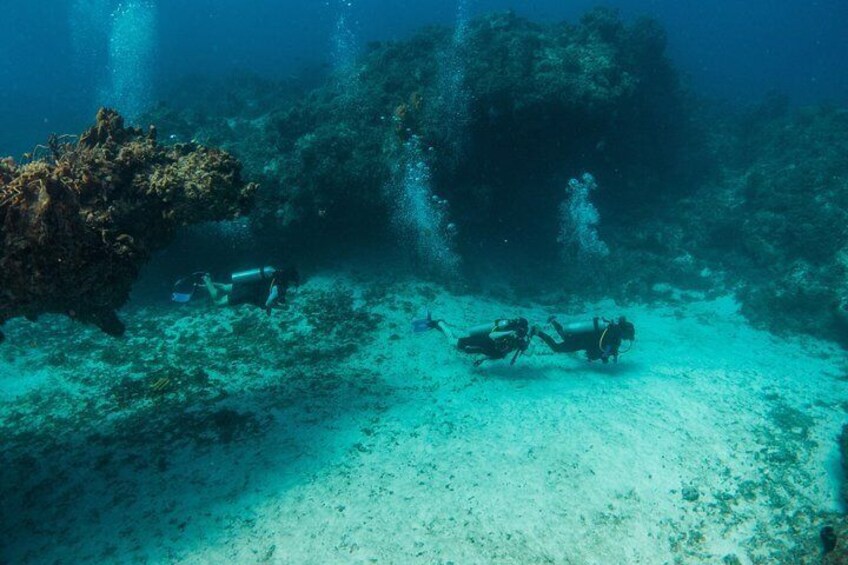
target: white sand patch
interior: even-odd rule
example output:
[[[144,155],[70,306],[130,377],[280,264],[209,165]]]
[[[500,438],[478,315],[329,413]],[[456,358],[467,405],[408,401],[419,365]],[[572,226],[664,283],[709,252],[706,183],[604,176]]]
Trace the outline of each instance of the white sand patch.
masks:
[[[198,492],[195,513],[208,515],[182,534],[164,531],[143,541],[170,547],[146,554],[176,562],[382,563],[713,563],[733,554],[743,563],[772,561],[792,550],[802,536],[817,536],[817,515],[838,509],[838,448],[835,439],[844,421],[848,394],[843,351],[812,339],[781,339],[748,327],[731,299],[657,307],[618,308],[612,302],[586,306],[587,314],[626,315],[637,324],[636,346],[615,365],[589,364],[577,356],[551,354],[540,342],[513,367],[503,361],[473,368],[472,359],[448,348],[438,332],[410,333],[411,314],[428,302],[435,315],[461,326],[519,314],[541,323],[551,312],[542,307],[516,308],[495,301],[453,296],[426,285],[409,285],[381,299],[371,299],[366,284],[329,276],[313,279],[305,290],[355,288],[354,305],[384,315],[373,343],[339,365],[338,372],[376,371],[384,388],[358,410],[313,423],[294,397],[271,414],[278,423],[255,444],[205,456],[216,465],[197,483],[227,496]],[[286,374],[264,358],[261,369],[237,366],[229,377],[235,392],[241,374],[250,388]],[[167,475],[178,486],[181,465],[203,475],[197,462],[172,462]],[[308,324],[292,313],[289,328],[308,339]],[[287,423],[301,420],[315,432],[307,438]],[[148,512],[160,508],[155,489],[146,492]],[[178,487],[162,486],[162,498],[179,498]],[[221,332],[239,324],[220,314]]]

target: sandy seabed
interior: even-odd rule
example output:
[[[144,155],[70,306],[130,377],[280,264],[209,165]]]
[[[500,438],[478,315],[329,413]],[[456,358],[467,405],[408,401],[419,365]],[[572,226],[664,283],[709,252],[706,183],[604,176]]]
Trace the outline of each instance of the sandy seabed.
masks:
[[[816,562],[802,549],[839,510],[840,462],[837,439],[848,407],[848,375],[842,349],[811,338],[780,338],[749,327],[731,298],[690,298],[650,305],[585,304],[584,313],[558,312],[557,304],[509,303],[450,293],[435,285],[411,281],[387,283],[352,276],[327,274],[311,278],[287,309],[271,316],[246,308],[214,310],[205,305],[132,307],[125,312],[128,336],[117,341],[61,319],[9,322],[0,352],[0,563],[148,562],[153,563],[783,563]],[[474,368],[472,359],[448,348],[439,332],[411,333],[410,321],[422,306],[460,326],[521,314],[541,324],[553,313],[565,321],[625,314],[637,324],[637,342],[617,365],[590,364],[576,355],[553,355],[539,342],[514,366],[499,361]]]

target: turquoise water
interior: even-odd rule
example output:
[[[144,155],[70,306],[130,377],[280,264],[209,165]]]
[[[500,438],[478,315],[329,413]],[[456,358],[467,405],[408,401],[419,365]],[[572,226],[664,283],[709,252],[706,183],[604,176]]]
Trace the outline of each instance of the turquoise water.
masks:
[[[831,438],[842,422],[833,398],[846,392],[840,350],[819,342],[778,339],[747,327],[730,299],[682,304],[693,317],[678,318],[675,306],[628,308],[641,329],[637,346],[613,366],[552,355],[537,344],[513,368],[503,362],[477,368],[446,346],[438,333],[409,334],[408,316],[423,294],[444,315],[468,325],[493,312],[515,312],[514,305],[453,294],[430,284],[323,273],[308,282],[286,312],[272,318],[251,309],[128,309],[126,316],[131,336],[120,343],[59,320],[11,324],[3,354],[4,506],[5,557],[9,562],[100,561],[195,562],[609,562],[708,562],[734,555],[743,561],[783,561],[839,509],[839,452]],[[519,312],[537,319],[553,311],[551,305],[525,304]],[[618,309],[609,302],[583,306],[592,313]]]
[[[745,563],[838,563],[846,558],[846,447],[848,308],[848,119],[842,3],[720,3],[700,7],[619,1],[609,10],[587,3],[531,3],[512,13],[496,1],[274,3],[186,2],[74,0],[57,7],[9,6],[10,31],[0,41],[0,123],[0,209],[0,563]]]

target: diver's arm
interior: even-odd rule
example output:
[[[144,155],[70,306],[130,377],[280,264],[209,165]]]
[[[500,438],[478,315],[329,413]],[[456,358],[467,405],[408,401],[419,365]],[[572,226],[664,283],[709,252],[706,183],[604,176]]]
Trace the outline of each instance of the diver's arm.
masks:
[[[538,337],[555,353],[568,352],[568,349],[566,349],[566,343],[557,343],[552,337],[538,328],[534,334]],[[557,324],[555,328],[559,325]]]
[[[218,296],[218,291],[215,286],[210,276],[208,274],[203,276],[202,281],[204,286],[213,302],[217,300]]]
[[[273,283],[265,302],[264,308],[265,306],[266,311],[270,313],[270,310],[275,306],[283,302],[284,302],[285,295],[284,291],[281,296],[279,285]]]
[[[512,330],[507,331],[493,331],[489,333],[489,339],[495,349],[487,354],[492,359],[502,359],[507,357],[509,353],[516,351],[522,348],[518,333]]]
[[[567,338],[564,330],[562,326],[558,321],[553,318],[552,317],[549,321],[556,331],[557,333],[563,340]],[[551,337],[545,336],[549,339]],[[545,335],[547,334],[542,334]]]

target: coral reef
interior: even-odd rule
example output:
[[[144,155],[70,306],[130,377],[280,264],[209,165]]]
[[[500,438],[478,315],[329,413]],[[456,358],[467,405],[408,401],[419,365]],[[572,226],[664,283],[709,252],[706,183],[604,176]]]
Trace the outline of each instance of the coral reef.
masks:
[[[832,527],[832,535],[835,540],[835,548],[825,553],[821,549],[820,552],[824,554],[820,561],[824,565],[844,565],[848,564],[848,551],[845,547],[848,543],[848,523],[844,523],[838,526]],[[812,558],[809,563],[816,563]],[[822,538],[826,535],[822,533]]]
[[[737,280],[737,290],[749,318],[775,331],[801,331],[830,338],[848,339],[848,326],[840,310],[848,293],[848,160],[848,112],[834,107],[814,107],[792,110],[778,98],[769,98],[752,111],[740,116],[727,117],[716,126],[719,139],[718,158],[723,167],[720,179],[701,190],[692,201],[683,203],[677,209],[690,238],[690,248],[705,257],[712,257],[719,266],[734,274]]]
[[[244,460],[246,450],[282,454],[289,473],[298,460],[312,459],[303,449],[319,454],[325,446],[317,435],[337,433],[351,415],[377,415],[387,409],[396,387],[381,376],[389,364],[376,343],[382,342],[382,304],[391,296],[371,285],[367,294],[343,281],[321,284],[312,280],[292,300],[290,307],[270,317],[253,308],[214,309],[203,307],[172,308],[164,303],[140,310],[135,302],[126,307],[127,339],[114,340],[56,317],[30,328],[10,321],[9,341],[0,351],[0,358],[21,360],[27,374],[44,367],[67,386],[51,386],[14,397],[0,395],[3,480],[0,486],[5,511],[0,514],[3,563],[42,560],[57,547],[68,556],[77,528],[114,527],[111,510],[126,518],[131,527],[119,538],[139,541],[159,527],[176,532],[173,503],[182,507],[182,495],[168,496],[165,492],[194,493],[214,499],[237,485],[257,485],[257,467],[242,466],[247,475],[220,474],[224,487],[219,491],[207,469],[217,460]],[[162,496],[161,516],[151,516],[141,508]],[[179,522],[195,523],[196,505],[190,504]],[[43,534],[62,530],[45,545],[33,542]],[[43,346],[46,356],[32,355],[31,339]],[[80,509],[90,504],[98,507],[97,517]],[[98,545],[89,559],[95,561],[104,547]],[[24,330],[27,340],[10,339]],[[155,489],[151,498],[137,494]]]
[[[209,139],[238,153],[262,185],[250,226],[260,240],[311,257],[335,254],[344,246],[394,242],[393,222],[398,204],[388,191],[407,158],[409,140],[418,139],[433,193],[450,202],[450,220],[458,230],[451,243],[465,271],[493,269],[516,285],[546,278],[559,253],[561,187],[571,176],[590,169],[603,189],[592,196],[603,223],[602,236],[611,253],[592,263],[593,285],[582,284],[586,270],[564,268],[559,280],[566,294],[652,299],[664,297],[653,289],[658,283],[713,293],[737,293],[749,318],[767,328],[848,339],[848,165],[848,115],[843,108],[823,107],[791,111],[779,97],[770,97],[751,112],[695,99],[680,85],[676,72],[665,56],[665,33],[652,21],[622,22],[612,10],[594,9],[575,24],[536,24],[507,11],[462,23],[462,31],[431,27],[402,42],[372,44],[357,62],[356,105],[337,80],[301,80],[302,88],[240,80],[221,105],[220,88],[178,110],[160,107],[151,119],[185,138]],[[526,276],[534,268],[541,277]]]
[[[738,225],[744,253],[762,273],[763,281],[743,291],[749,317],[763,321],[771,326],[805,330],[818,329],[817,333],[832,334],[838,322],[835,311],[848,293],[848,163],[845,158],[848,148],[848,112],[826,107],[807,110],[769,122],[754,133],[756,142],[746,144],[753,148],[754,159],[742,176],[742,202],[737,210],[746,217]]]
[[[450,200],[461,235],[457,245],[476,248],[496,232],[499,239],[538,247],[540,238],[525,229],[530,222],[549,236],[547,250],[555,257],[558,221],[549,211],[558,207],[562,186],[548,177],[590,169],[607,189],[600,204],[626,211],[645,205],[636,188],[648,184],[657,198],[667,189],[679,190],[681,184],[673,181],[677,152],[692,144],[676,143],[686,126],[685,103],[676,74],[664,54],[664,33],[649,21],[625,25],[613,11],[600,9],[588,13],[579,24],[536,24],[510,13],[493,14],[465,23],[459,45],[454,30],[430,27],[404,42],[372,44],[357,62],[357,104],[350,105],[350,93],[331,78],[299,96],[280,96],[277,105],[249,121],[250,109],[235,109],[224,115],[197,111],[198,101],[179,117],[160,119],[169,109],[159,108],[150,120],[186,132],[184,119],[191,111],[200,115],[194,135],[238,151],[263,184],[252,219],[255,231],[276,242],[284,241],[304,250],[390,239],[393,203],[386,201],[384,188],[405,156],[404,144],[413,136],[420,138],[436,193]],[[452,80],[446,93],[445,72]],[[446,52],[453,61],[446,69]]]
[[[839,443],[843,475],[843,479],[841,487],[841,494],[844,503],[848,504],[848,424],[844,424],[839,439]]]
[[[19,166],[7,158],[0,165],[0,224],[4,228],[0,237],[0,323],[19,315],[32,319],[44,313],[59,313],[97,326],[111,335],[122,335],[124,327],[114,311],[125,302],[141,265],[156,251],[169,243],[178,227],[204,221],[232,218],[247,210],[257,186],[241,181],[241,164],[228,153],[192,144],[163,147],[156,143],[154,127],[148,133],[124,126],[122,117],[112,110],[100,109],[95,126],[82,134],[76,144],[61,143],[54,137],[48,145],[50,158]]]

